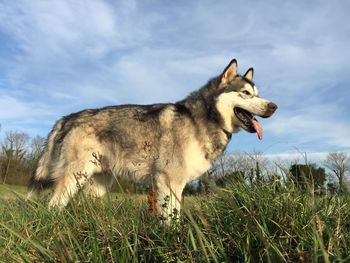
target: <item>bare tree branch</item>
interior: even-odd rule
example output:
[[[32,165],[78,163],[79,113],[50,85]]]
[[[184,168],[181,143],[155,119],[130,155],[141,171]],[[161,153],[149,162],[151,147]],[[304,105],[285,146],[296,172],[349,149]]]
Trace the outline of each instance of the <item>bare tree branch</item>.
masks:
[[[339,190],[344,192],[345,188],[344,181],[345,179],[346,173],[350,171],[350,158],[348,154],[343,152],[333,152],[328,154],[325,161],[324,162],[325,167],[326,167],[331,171],[332,171],[334,175],[338,178],[339,186]]]

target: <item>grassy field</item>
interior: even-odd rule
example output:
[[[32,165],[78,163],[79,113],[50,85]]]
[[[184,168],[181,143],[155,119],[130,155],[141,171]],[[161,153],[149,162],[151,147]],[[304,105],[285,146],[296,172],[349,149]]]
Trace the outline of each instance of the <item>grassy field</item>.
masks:
[[[16,198],[19,194],[22,198],[26,193],[26,187],[24,186],[8,185],[0,184],[0,202],[3,200],[12,199]]]
[[[298,191],[292,187],[282,188],[277,184],[249,186],[236,182],[212,195],[201,197],[186,197],[184,213],[180,223],[176,223],[171,227],[165,226],[159,218],[148,215],[146,197],[121,194],[110,195],[102,201],[87,200],[82,195],[75,199],[65,211],[46,210],[47,197],[43,197],[42,203],[23,201],[24,187],[0,186],[0,262],[262,262],[350,262],[350,196],[338,196],[316,197]]]

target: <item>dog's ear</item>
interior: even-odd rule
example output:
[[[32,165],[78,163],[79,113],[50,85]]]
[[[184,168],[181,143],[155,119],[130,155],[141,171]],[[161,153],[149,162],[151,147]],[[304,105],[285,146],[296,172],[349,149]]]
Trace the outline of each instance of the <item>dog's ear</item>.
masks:
[[[244,73],[244,77],[251,81],[253,80],[254,70],[253,68],[249,68],[245,74]]]
[[[233,59],[228,65],[223,72],[220,79],[220,84],[226,84],[230,82],[234,79],[237,74],[237,60],[235,59]]]

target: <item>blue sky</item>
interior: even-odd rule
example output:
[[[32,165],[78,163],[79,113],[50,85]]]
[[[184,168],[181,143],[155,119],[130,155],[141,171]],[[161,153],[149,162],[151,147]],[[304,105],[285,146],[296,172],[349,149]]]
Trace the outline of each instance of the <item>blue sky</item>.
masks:
[[[220,73],[232,58],[237,58],[241,74],[249,67],[255,68],[255,81],[260,90],[260,95],[275,101],[280,108],[271,119],[263,119],[264,141],[259,141],[256,135],[244,132],[234,135],[228,151],[247,151],[258,150],[270,155],[286,156],[301,151],[320,156],[329,151],[350,151],[349,93],[350,81],[348,76],[350,67],[350,20],[348,16],[350,1],[151,1],[92,1],[60,0],[46,1],[32,0],[22,1],[0,0],[0,109],[1,137],[7,129],[23,131],[33,136],[37,135],[46,136],[57,119],[67,114],[87,108],[95,108],[108,105],[131,103],[146,104],[158,102],[174,102],[183,98],[206,83],[208,79]]]

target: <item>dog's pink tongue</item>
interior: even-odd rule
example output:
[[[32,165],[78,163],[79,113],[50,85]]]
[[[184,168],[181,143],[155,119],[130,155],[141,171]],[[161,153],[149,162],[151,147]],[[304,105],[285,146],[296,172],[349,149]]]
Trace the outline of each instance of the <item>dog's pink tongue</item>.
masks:
[[[259,140],[262,140],[263,136],[263,131],[262,126],[256,119],[252,119],[252,122],[253,126],[255,129],[257,133]]]

